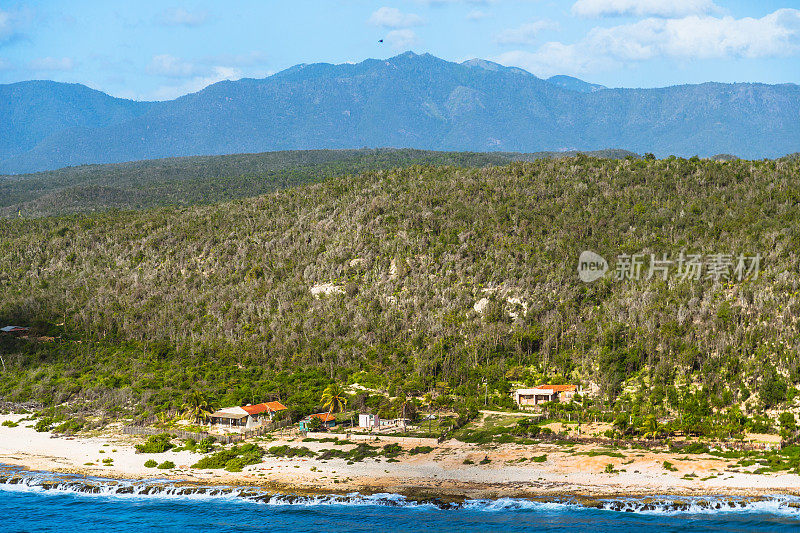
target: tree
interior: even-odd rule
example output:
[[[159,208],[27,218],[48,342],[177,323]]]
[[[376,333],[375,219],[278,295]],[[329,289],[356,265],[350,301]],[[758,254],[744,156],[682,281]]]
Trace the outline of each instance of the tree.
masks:
[[[343,411],[347,403],[347,398],[343,387],[337,383],[332,383],[325,388],[321,398],[323,407],[328,409],[330,414]]]
[[[322,422],[319,417],[312,417],[309,421],[307,425],[308,430],[313,432],[320,431],[322,428]]]
[[[759,395],[762,402],[767,409],[771,408],[780,403],[786,400],[787,394],[787,385],[777,374],[773,368],[765,374],[759,391]]]
[[[192,419],[196,422],[201,422],[207,418],[214,410],[209,401],[201,392],[194,390],[188,394],[182,407],[185,416]]]
[[[796,419],[794,414],[789,412],[782,412],[778,420],[781,428],[781,436],[785,439],[789,438],[797,429],[797,424]]]
[[[644,422],[640,430],[644,439],[651,439],[658,438],[661,433],[661,428],[655,415],[651,414],[646,417]]]

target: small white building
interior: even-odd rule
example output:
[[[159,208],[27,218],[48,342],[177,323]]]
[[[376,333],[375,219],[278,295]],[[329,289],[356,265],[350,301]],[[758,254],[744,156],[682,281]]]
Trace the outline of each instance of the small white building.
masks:
[[[363,428],[372,429],[376,429],[380,427],[381,423],[379,416],[374,414],[359,414],[359,427]]]

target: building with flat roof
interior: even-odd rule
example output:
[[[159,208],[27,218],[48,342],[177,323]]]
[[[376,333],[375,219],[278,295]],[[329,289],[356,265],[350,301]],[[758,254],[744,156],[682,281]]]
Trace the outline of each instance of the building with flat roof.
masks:
[[[547,402],[558,402],[571,401],[578,391],[577,386],[572,384],[560,385],[555,385],[543,384],[534,388],[518,389],[513,392],[515,402],[521,407],[535,407]]]

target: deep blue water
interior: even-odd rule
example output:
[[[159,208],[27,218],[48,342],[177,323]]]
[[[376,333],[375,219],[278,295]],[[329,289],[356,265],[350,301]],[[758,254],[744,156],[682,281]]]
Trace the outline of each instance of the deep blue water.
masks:
[[[167,482],[150,481],[130,482],[22,471],[17,468],[0,465],[0,532],[118,532],[163,531],[198,532],[307,532],[347,531],[377,533],[385,531],[496,531],[501,532],[599,531],[657,533],[696,531],[725,532],[800,531],[800,498],[777,497],[763,501],[738,502],[733,509],[725,498],[683,499],[685,510],[675,511],[675,497],[665,497],[662,505],[643,510],[641,501],[631,499],[624,507],[635,512],[589,508],[567,503],[544,503],[521,500],[471,501],[458,508],[443,509],[433,505],[412,503],[397,495],[302,498],[277,497],[247,489],[208,487],[179,487]],[[723,505],[725,510],[710,510],[709,505]]]
[[[77,532],[202,531],[250,532],[254,531],[289,532],[350,531],[376,533],[383,531],[578,531],[606,531],[647,533],[644,528],[657,533],[696,531],[725,532],[800,531],[800,516],[797,512],[759,509],[696,513],[634,513],[592,509],[560,504],[542,504],[516,501],[482,502],[460,509],[444,510],[429,506],[392,506],[366,503],[336,504],[327,503],[285,504],[257,503],[229,497],[187,497],[91,495],[54,491],[43,491],[0,488],[0,530],[12,532],[73,531]]]

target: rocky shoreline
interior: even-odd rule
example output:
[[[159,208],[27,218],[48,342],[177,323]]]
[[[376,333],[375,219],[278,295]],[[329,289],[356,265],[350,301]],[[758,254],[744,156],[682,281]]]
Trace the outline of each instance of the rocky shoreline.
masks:
[[[499,501],[503,507],[521,507],[532,503],[565,505],[619,512],[697,513],[709,511],[723,511],[746,510],[760,504],[768,503],[787,510],[796,510],[800,515],[800,497],[792,495],[760,495],[750,496],[716,495],[656,494],[644,496],[621,495],[600,497],[570,493],[493,498],[469,498],[463,495],[449,494],[433,495],[430,490],[404,490],[399,493],[370,491],[364,492],[336,493],[326,490],[291,490],[268,483],[258,486],[238,486],[203,484],[194,482],[146,479],[117,479],[74,474],[34,471],[18,466],[0,465],[0,490],[20,490],[55,491],[91,495],[136,496],[141,497],[150,496],[174,498],[219,497],[237,498],[255,503],[288,505],[297,504],[363,504],[397,506],[431,506],[444,510],[454,510],[481,505],[496,505]]]

